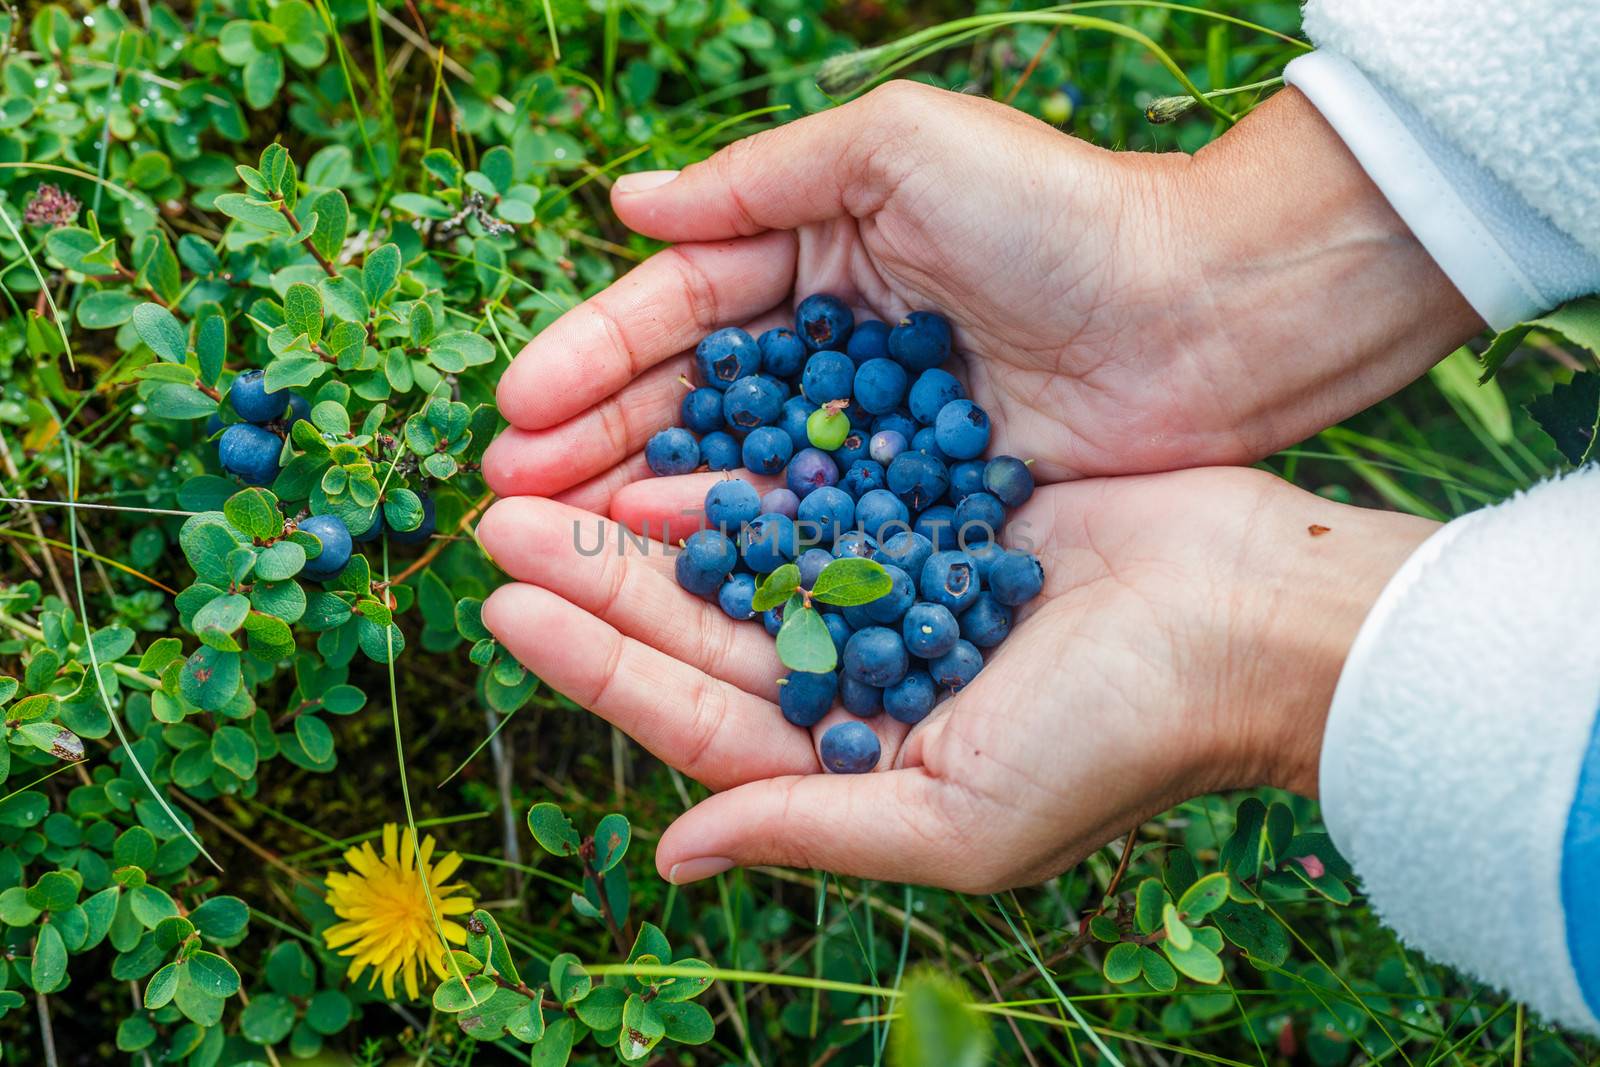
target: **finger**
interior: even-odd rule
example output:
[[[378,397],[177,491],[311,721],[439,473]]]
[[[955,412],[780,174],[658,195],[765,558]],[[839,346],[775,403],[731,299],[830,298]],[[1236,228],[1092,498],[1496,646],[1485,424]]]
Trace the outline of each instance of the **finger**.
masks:
[[[679,357],[651,368],[617,392],[555,427],[531,430],[510,426],[492,441],[483,458],[483,472],[490,488],[499,496],[533,495],[552,496],[603,473],[643,449],[652,434],[677,423],[685,387],[679,379],[690,371],[689,357]]]
[[[615,524],[565,505],[531,496],[497,501],[478,525],[478,539],[498,565],[515,579],[546,589],[599,618],[625,635],[691,667],[771,702],[778,698],[777,680],[785,674],[772,640],[757,623],[732,620],[714,604],[681,590],[672,574],[673,562],[662,541],[640,541],[621,536]],[[769,705],[772,717],[780,713]]]
[[[855,775],[813,774],[755,781],[706,799],[676,820],[664,833],[655,853],[659,873],[671,883],[684,884],[739,866],[772,865],[822,870],[875,879],[927,883],[937,880],[941,865],[955,879],[962,862],[949,851],[950,835],[941,812],[948,801],[940,781],[919,768]]]
[[[601,292],[560,317],[525,346],[500,381],[496,397],[502,414],[514,426],[533,431],[559,425],[615,393],[646,370],[694,346],[703,335],[727,323],[744,321],[785,301],[793,284],[796,244],[792,235],[777,233],[753,239],[677,246],[655,254]]]
[[[617,488],[611,498],[610,517],[635,532],[670,529],[673,536],[668,543],[675,543],[675,537],[685,536],[704,525],[704,503],[708,491],[731,474],[750,483],[762,494],[783,484],[781,477],[756,475],[746,469],[735,472],[706,472],[670,477],[648,477]]]
[[[623,730],[653,754],[711,788],[720,789],[763,778],[812,772],[819,767],[808,736],[787,723],[774,705],[623,634],[602,619],[550,591],[532,585],[510,584],[498,588],[483,605],[483,622],[522,664],[559,692]]]
[[[553,497],[558,502],[595,514],[616,517],[613,513],[613,500],[621,489],[636,482],[654,478],[642,450],[607,471]]]

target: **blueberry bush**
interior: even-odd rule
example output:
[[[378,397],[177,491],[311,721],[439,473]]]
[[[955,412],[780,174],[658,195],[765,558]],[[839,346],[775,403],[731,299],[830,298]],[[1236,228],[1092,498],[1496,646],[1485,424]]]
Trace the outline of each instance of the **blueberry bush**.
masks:
[[[991,95],[1098,143],[1197,149],[1269,89],[1298,46],[1296,4],[1271,0],[1210,12],[1150,0],[1057,7],[712,0],[70,0],[0,7],[0,889],[0,1055],[17,1063],[343,1064],[1128,1063],[1592,1062],[1600,1052],[1403,948],[1372,917],[1306,800],[1265,792],[1197,799],[1147,824],[1042,888],[984,898],[787,871],[739,871],[682,891],[657,882],[638,855],[699,788],[645,758],[507,657],[478,618],[499,574],[470,536],[488,497],[477,463],[498,428],[494,383],[523,342],[651,251],[606,210],[604,187],[623,169],[680,166],[765,125],[815,111],[894,73]],[[1445,518],[1591,456],[1600,422],[1600,312],[1583,301],[1456,355],[1403,395],[1269,461],[1272,470],[1328,494]],[[757,431],[736,443],[702,397],[651,459],[794,472],[783,442]],[[823,596],[828,582],[868,581],[800,554],[776,581],[715,582],[740,612]],[[400,885],[392,943],[360,974],[344,945],[376,887]],[[797,428],[821,448],[848,447],[850,416],[821,403]],[[1007,508],[1028,475],[1017,461],[965,475]],[[866,406],[908,387],[887,373],[843,386]],[[910,442],[877,434],[857,445],[886,469]],[[833,636],[796,627],[795,657],[836,652]],[[953,400],[933,378],[919,401],[932,417]],[[913,639],[954,640],[931,610]],[[874,490],[868,470],[843,484],[860,501]],[[840,770],[866,758],[841,736]]]

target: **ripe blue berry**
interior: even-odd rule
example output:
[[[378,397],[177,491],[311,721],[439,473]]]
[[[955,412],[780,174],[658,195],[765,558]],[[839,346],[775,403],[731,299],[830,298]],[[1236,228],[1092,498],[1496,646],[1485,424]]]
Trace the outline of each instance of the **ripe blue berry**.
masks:
[[[952,345],[952,332],[950,324],[943,316],[931,311],[913,311],[900,321],[891,332],[888,339],[888,348],[891,356],[913,372],[919,372],[938,366],[950,356]]]
[[[816,294],[803,299],[796,309],[796,331],[811,351],[830,349],[842,350],[848,341],[854,322],[853,314],[847,305],[837,297],[829,294]]]
[[[310,415],[310,403],[303,395],[291,392],[289,396],[289,410],[287,420],[288,424],[292,427],[294,423],[302,421],[309,421]]]
[[[829,633],[835,647],[836,655],[842,659],[846,644],[854,629],[842,614],[829,611],[822,614],[823,622]]]
[[[958,547],[954,519],[954,509],[947,505],[935,505],[925,509],[918,514],[913,525],[914,531],[927,539],[932,545],[934,551],[940,552],[953,550]]]
[[[959,622],[961,638],[980,648],[991,648],[1000,644],[1011,632],[1013,621],[1012,609],[997,601],[990,591],[982,591],[970,608],[961,615]]]
[[[888,357],[887,341],[890,330],[888,324],[876,319],[861,321],[855,325],[845,348],[846,352],[858,366],[872,359]]]
[[[793,446],[788,434],[778,427],[762,426],[751,431],[743,443],[741,454],[744,466],[754,473],[766,475],[777,475],[791,458]]]
[[[736,469],[742,464],[742,448],[740,442],[727,432],[721,430],[708,434],[699,442],[700,458],[711,471],[723,471]],[[647,463],[649,458],[647,445]]]
[[[876,416],[873,420],[871,429],[874,434],[889,431],[899,432],[909,443],[919,427],[917,422],[904,409]]]
[[[763,375],[749,375],[731,383],[723,394],[723,415],[728,425],[742,431],[752,430],[759,426],[775,424],[779,418],[785,398],[784,389],[776,380]]]
[[[383,535],[385,528],[383,513],[380,507],[373,507],[370,523],[362,533],[353,536],[353,541],[358,544],[363,544],[375,542]]]
[[[887,413],[895,410],[905,397],[908,381],[906,371],[901,365],[887,358],[869,359],[855,371],[853,390],[858,403],[865,411],[875,414]]]
[[[757,587],[755,579],[751,574],[736,573],[729,576],[718,591],[718,603],[724,613],[734,620],[741,621],[752,619],[755,613],[752,604]]]
[[[802,552],[796,561],[800,574],[799,578],[801,586],[809,589],[814,585],[822,570],[834,560],[829,548],[813,547]]]
[[[965,550],[972,546],[994,540],[1005,520],[1005,509],[998,499],[988,492],[979,491],[966,495],[954,509],[954,522],[958,546]]]
[[[847,531],[839,537],[833,548],[833,556],[838,559],[853,557],[870,559],[875,557],[879,550],[877,541],[860,530]]]
[[[1025,552],[1009,551],[991,566],[989,584],[994,597],[999,603],[1010,606],[1021,605],[1031,600],[1041,592],[1043,583],[1042,565],[1037,557]]]
[[[867,492],[856,502],[855,515],[861,529],[875,540],[881,542],[886,534],[891,537],[897,531],[909,529],[909,512],[904,502],[886,489],[875,489]]]
[[[755,341],[742,329],[730,327],[715,331],[700,341],[696,348],[695,361],[702,381],[711,388],[724,391],[734,382],[744,377],[757,373],[761,365],[761,352]]]
[[[252,485],[267,485],[273,481],[279,471],[279,456],[285,442],[275,434],[251,423],[236,423],[224,429],[218,443],[218,456],[223,469]]]
[[[765,372],[781,378],[791,378],[799,373],[809,352],[804,343],[794,331],[784,327],[775,327],[761,334],[757,342],[761,357],[761,367]]]
[[[831,546],[843,531],[852,527],[856,520],[856,503],[847,492],[835,486],[824,486],[816,489],[799,502],[798,515],[802,538],[807,541],[819,541]]]
[[[741,555],[746,565],[756,573],[766,574],[795,559],[798,549],[798,538],[795,522],[784,515],[764,514],[747,524],[740,536]]]
[[[786,471],[786,484],[801,500],[815,489],[825,485],[836,485],[840,471],[829,454],[814,448],[806,448],[795,454]]]
[[[882,713],[882,689],[857,680],[842,673],[839,677],[839,686],[838,693],[840,702],[847,711],[860,718],[869,718]]]
[[[967,550],[969,556],[973,559],[982,583],[985,587],[989,586],[993,565],[1006,555],[1006,551],[996,540],[975,545]]]
[[[776,637],[780,630],[783,618],[784,605],[779,605],[763,612],[761,617],[763,626],[769,636]]]
[[[971,643],[959,639],[950,651],[932,661],[929,665],[930,675],[942,689],[959,690],[972,681],[983,665],[981,653]]]
[[[868,458],[868,435],[861,430],[853,429],[832,453],[832,457],[840,470],[846,470],[856,462]]]
[[[943,369],[934,368],[921,373],[909,388],[908,407],[913,418],[922,425],[933,425],[940,410],[948,403],[965,397],[965,391],[958,379]]]
[[[865,723],[849,721],[835,724],[825,731],[819,743],[821,763],[828,772],[848,774],[871,772],[876,767],[881,757],[881,746],[875,733]]]
[[[881,543],[881,562],[894,564],[914,576],[919,576],[926,561],[935,549],[929,538],[915,531],[897,530]]]
[[[934,659],[952,649],[960,637],[958,621],[949,609],[940,604],[919,602],[912,605],[903,618],[901,626],[902,638],[907,648],[912,654],[924,659]]]
[[[909,666],[909,657],[900,633],[884,626],[870,626],[853,633],[847,643],[842,663],[843,671],[846,676],[879,688],[893,684],[903,678]]]
[[[722,393],[713,388],[700,387],[685,394],[680,404],[680,416],[684,427],[696,434],[704,435],[721,429],[724,421]]]
[[[689,431],[679,427],[669,427],[654,434],[647,443],[645,451],[647,464],[654,473],[661,476],[690,474],[699,467],[701,461],[700,448],[695,438]]]
[[[837,689],[837,675],[833,672],[790,672],[779,687],[779,705],[785,719],[797,727],[808,727],[815,725],[832,706]]]
[[[1014,509],[1019,507],[1030,499],[1035,487],[1035,482],[1028,464],[1014,456],[998,456],[988,462],[984,469],[983,486],[1008,508]]]
[[[947,465],[950,461],[950,457],[938,446],[936,430],[930,426],[919,429],[912,439],[912,449],[927,455]]]
[[[407,546],[423,543],[433,536],[436,530],[436,505],[434,499],[426,493],[418,493],[423,513],[422,522],[412,530],[404,531],[389,529],[388,540],[391,545]]]
[[[344,522],[334,514],[312,515],[299,524],[299,530],[315,535],[321,545],[321,553],[314,558],[307,560],[301,573],[303,577],[316,581],[325,581],[338,575],[350,561],[353,548],[352,538]]]
[[[290,394],[286,391],[266,392],[263,370],[250,370],[236,376],[229,391],[229,399],[236,413],[248,422],[262,424],[273,421],[284,413],[290,403]]]
[[[909,446],[909,440],[897,430],[883,430],[873,434],[869,441],[868,452],[871,459],[885,466]]]
[[[953,614],[959,615],[975,601],[980,591],[980,583],[975,564],[966,553],[958,551],[935,552],[925,564],[918,583],[923,600],[948,607]]]
[[[913,511],[922,511],[943,496],[948,486],[948,472],[944,462],[923,452],[907,451],[900,454],[887,466],[887,488],[907,503]]]
[[[910,671],[899,683],[885,689],[883,695],[883,705],[890,717],[905,724],[914,725],[919,722],[931,712],[937,700],[937,689],[930,675],[923,671]]]
[[[907,572],[895,565],[884,565],[892,583],[890,592],[862,606],[864,614],[873,622],[885,626],[899,625],[900,620],[916,599],[917,587],[915,582]]]
[[[784,487],[779,487],[768,491],[762,496],[760,512],[765,513],[778,514],[793,519],[797,518],[799,499],[794,492]]]
[[[935,422],[936,438],[939,448],[952,459],[964,460],[978,457],[988,445],[990,437],[990,422],[986,411],[969,400],[962,399],[950,402],[941,408]]]
[[[839,485],[857,499],[873,489],[886,488],[886,477],[884,467],[880,464],[869,459],[856,461],[850,464],[844,475],[840,480]]]
[[[719,531],[708,529],[695,532],[686,541],[675,561],[675,574],[680,585],[695,595],[710,596],[717,592],[738,561],[738,553],[733,541]]]
[[[984,490],[983,480],[986,463],[981,460],[970,460],[950,464],[950,482],[947,494],[951,503],[959,505],[964,498],[973,493]]]
[[[797,451],[810,446],[808,431],[808,422],[810,415],[818,408],[801,396],[792,396],[783,403],[777,426],[789,436],[793,447]]]
[[[708,524],[719,529],[728,536],[735,536],[744,525],[754,520],[761,512],[761,499],[755,488],[747,481],[737,478],[718,482],[709,489],[705,497],[704,508]]]
[[[836,400],[848,400],[851,395],[855,368],[847,356],[840,352],[828,350],[815,353],[807,361],[801,379],[801,391],[805,398],[815,404],[820,405]]]

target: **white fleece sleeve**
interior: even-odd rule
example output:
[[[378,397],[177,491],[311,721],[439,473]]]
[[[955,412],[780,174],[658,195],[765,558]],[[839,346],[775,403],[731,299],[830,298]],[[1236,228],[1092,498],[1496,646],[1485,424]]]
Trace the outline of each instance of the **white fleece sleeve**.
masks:
[[[1588,5],[1541,0],[1306,0],[1303,27],[1320,51],[1289,63],[1284,76],[1317,106],[1453,283],[1493,328],[1504,328],[1577,296],[1600,290],[1600,122],[1594,121],[1594,101],[1600,93],[1600,20]]]
[[[1600,599],[1600,468],[1590,467],[1449,524],[1420,548],[1391,581],[1358,634],[1337,687],[1326,730],[1320,771],[1323,812],[1331,835],[1351,862],[1376,912],[1407,944],[1519,998],[1550,1021],[1600,1034],[1600,659],[1591,622]]]

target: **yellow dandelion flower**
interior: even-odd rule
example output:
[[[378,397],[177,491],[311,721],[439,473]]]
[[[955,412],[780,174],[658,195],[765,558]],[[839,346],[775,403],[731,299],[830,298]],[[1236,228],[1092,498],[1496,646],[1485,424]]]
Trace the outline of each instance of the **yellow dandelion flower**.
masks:
[[[444,884],[458,870],[462,858],[453,851],[434,863],[435,840],[430,834],[423,837],[419,864],[414,835],[408,827],[402,834],[395,823],[383,827],[381,855],[369,841],[348,850],[344,857],[351,870],[328,875],[326,901],[343,921],[328,928],[322,935],[329,948],[353,958],[347,972],[352,982],[370,967],[369,988],[381,982],[385,996],[394,999],[397,975],[401,977],[408,998],[419,998],[419,978],[425,966],[441,979],[447,976],[446,950],[435,929],[422,879],[427,879],[446,940],[459,946],[466,942],[466,929],[449,917],[467,914],[475,907],[463,884]]]

